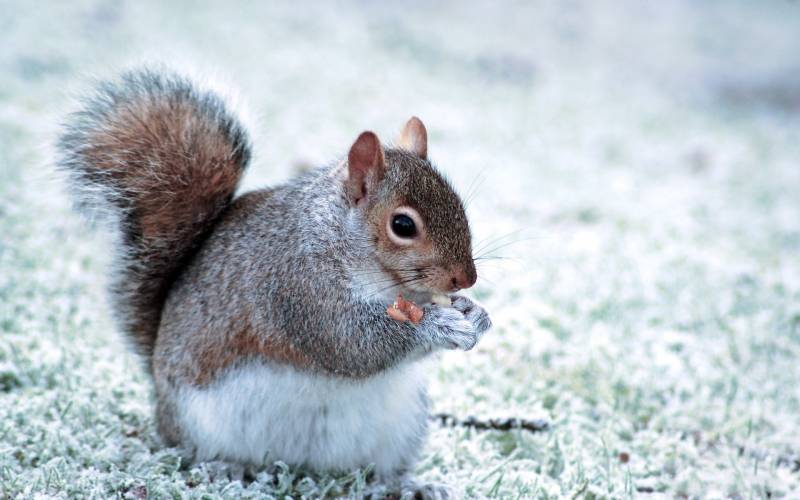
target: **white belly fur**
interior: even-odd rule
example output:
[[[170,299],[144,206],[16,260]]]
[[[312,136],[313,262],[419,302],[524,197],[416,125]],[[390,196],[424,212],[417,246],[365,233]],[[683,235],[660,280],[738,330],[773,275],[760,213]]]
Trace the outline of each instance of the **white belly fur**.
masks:
[[[378,475],[389,475],[414,462],[425,435],[427,419],[426,396],[426,360],[405,364],[365,380],[353,380],[303,373],[289,367],[253,362],[231,371],[207,388],[183,389],[178,398],[178,415],[183,431],[195,446],[198,460],[224,460],[256,464],[270,463],[277,460],[296,465],[304,464],[318,470],[346,470],[373,464]]]

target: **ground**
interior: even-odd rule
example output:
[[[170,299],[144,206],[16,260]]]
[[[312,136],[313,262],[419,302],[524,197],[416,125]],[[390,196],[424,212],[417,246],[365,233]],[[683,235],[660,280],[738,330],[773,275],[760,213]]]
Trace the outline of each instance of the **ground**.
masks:
[[[474,296],[484,301],[496,325],[474,351],[446,353],[431,380],[434,410],[479,418],[514,416],[549,420],[551,429],[540,434],[433,427],[416,472],[422,479],[456,484],[468,497],[611,498],[638,496],[763,498],[800,496],[800,77],[800,4],[793,2],[530,2],[385,5],[358,1],[333,3],[17,2],[2,1],[0,75],[0,497],[131,498],[314,496],[362,492],[363,472],[325,478],[278,467],[251,484],[208,480],[201,469],[182,470],[176,451],[159,445],[153,423],[150,381],[115,329],[104,294],[109,258],[109,238],[74,214],[53,166],[52,144],[59,122],[94,76],[105,77],[137,62],[155,60],[209,77],[235,92],[253,131],[256,154],[245,188],[283,181],[300,164],[321,163],[341,155],[360,131],[369,128],[390,140],[409,116],[418,115],[429,125],[431,157],[467,198],[478,252],[501,258],[484,262]]]

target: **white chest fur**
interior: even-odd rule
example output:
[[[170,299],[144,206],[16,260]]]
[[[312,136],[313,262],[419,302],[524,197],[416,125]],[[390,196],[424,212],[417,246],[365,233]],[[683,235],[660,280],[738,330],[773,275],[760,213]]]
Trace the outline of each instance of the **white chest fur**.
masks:
[[[290,464],[304,464],[318,470],[350,469],[374,463],[377,474],[389,475],[413,462],[424,438],[427,419],[425,361],[406,364],[365,380],[353,380],[301,373],[289,367],[254,362],[230,372],[206,389],[184,389],[178,399],[178,415],[183,429],[197,446],[197,460],[226,460],[258,464],[280,460]]]

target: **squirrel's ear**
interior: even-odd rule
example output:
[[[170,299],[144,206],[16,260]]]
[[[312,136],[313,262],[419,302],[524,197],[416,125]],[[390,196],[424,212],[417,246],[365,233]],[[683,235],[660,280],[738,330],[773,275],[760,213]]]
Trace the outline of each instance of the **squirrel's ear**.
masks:
[[[346,182],[346,190],[349,197],[355,205],[365,200],[368,193],[376,187],[378,183],[383,177],[385,170],[385,161],[383,149],[376,134],[370,131],[362,132],[349,150],[348,157],[348,178]]]
[[[424,159],[427,158],[427,132],[425,127],[421,120],[415,116],[412,116],[405,125],[402,131],[398,142],[401,148],[409,151]]]

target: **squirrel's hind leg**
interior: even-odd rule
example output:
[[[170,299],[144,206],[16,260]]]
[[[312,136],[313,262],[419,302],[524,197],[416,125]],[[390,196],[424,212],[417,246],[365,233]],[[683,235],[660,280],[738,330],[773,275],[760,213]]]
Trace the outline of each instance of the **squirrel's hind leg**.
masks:
[[[463,498],[463,493],[459,493],[458,490],[446,484],[438,483],[429,483],[420,485],[416,483],[412,488],[403,491],[403,497],[407,496],[407,493],[411,493],[410,498],[425,500],[453,500]]]
[[[456,488],[446,484],[440,483],[424,483],[420,482],[409,475],[403,475],[391,480],[380,480],[366,491],[366,497],[374,499],[397,498],[404,500],[453,500],[463,498],[463,493]]]
[[[196,463],[192,468],[200,468],[207,474],[210,481],[217,481],[224,480],[233,481],[250,482],[255,479],[254,471],[249,467],[240,463],[229,462],[227,461],[216,460]]]
[[[168,446],[175,447],[185,446],[182,437],[181,429],[177,420],[177,411],[175,403],[170,390],[157,387],[156,391],[157,395],[156,410],[156,421],[159,435]],[[191,454],[193,459],[193,452],[187,452],[187,457]]]

